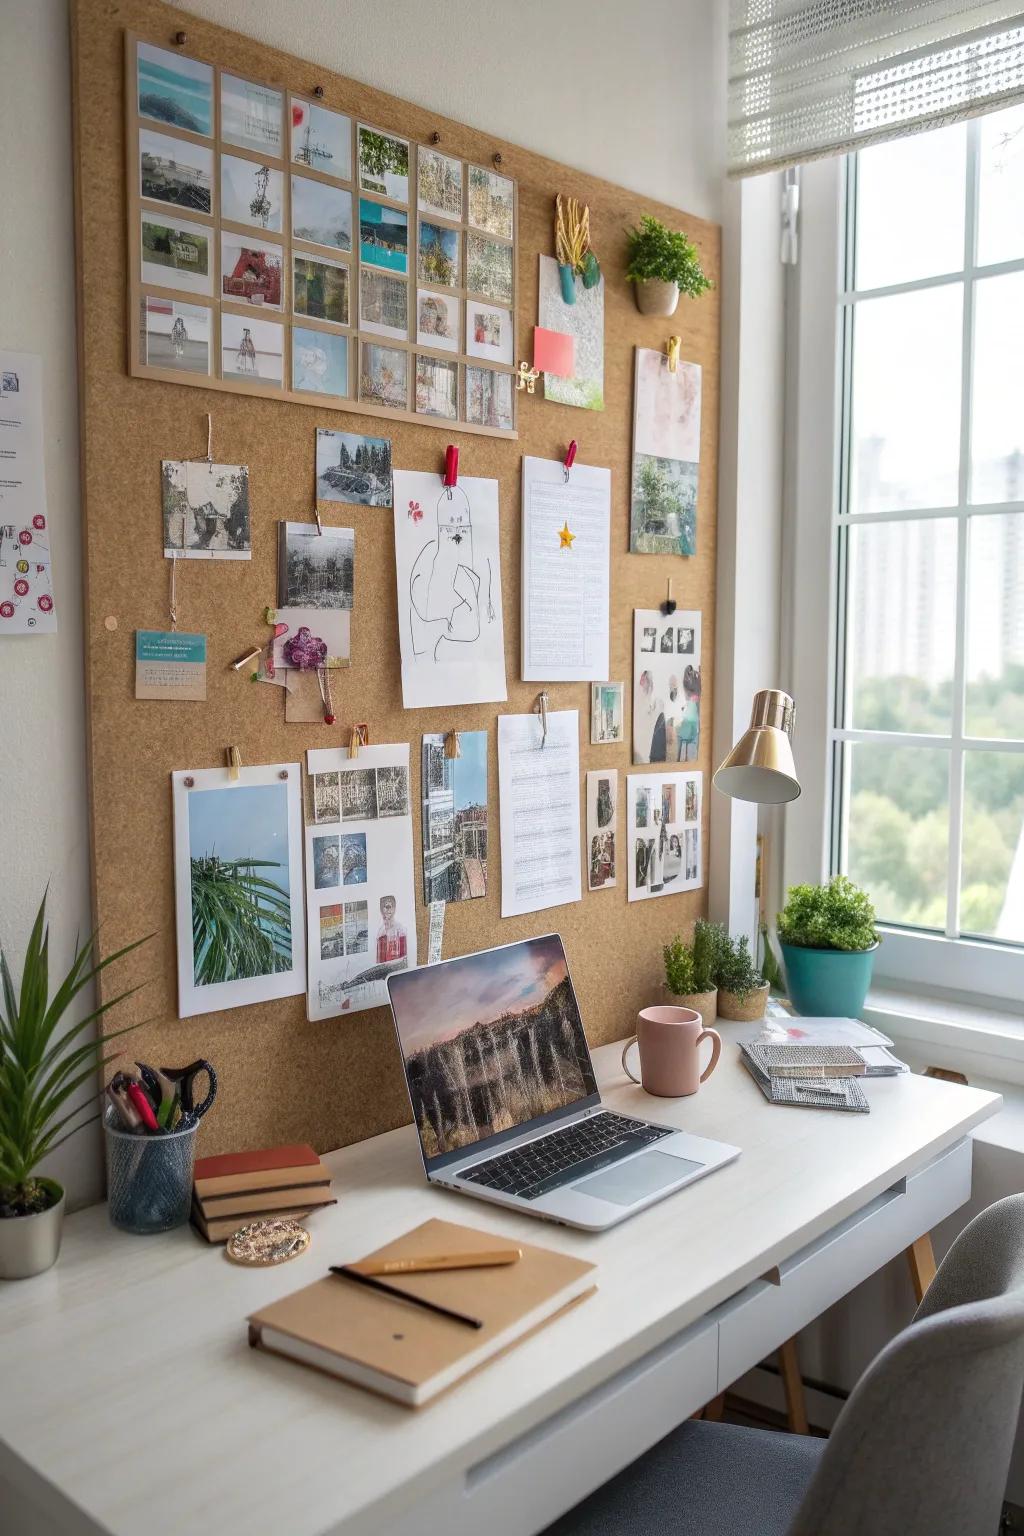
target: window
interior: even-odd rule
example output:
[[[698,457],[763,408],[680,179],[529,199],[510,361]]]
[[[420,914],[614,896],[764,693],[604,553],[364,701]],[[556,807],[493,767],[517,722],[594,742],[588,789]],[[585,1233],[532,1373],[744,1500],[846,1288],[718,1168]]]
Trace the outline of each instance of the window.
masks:
[[[839,493],[835,512],[834,673],[828,744],[832,775],[830,863],[869,889],[882,922],[904,931],[1024,947],[1024,106],[861,151],[847,160],[839,306]]]

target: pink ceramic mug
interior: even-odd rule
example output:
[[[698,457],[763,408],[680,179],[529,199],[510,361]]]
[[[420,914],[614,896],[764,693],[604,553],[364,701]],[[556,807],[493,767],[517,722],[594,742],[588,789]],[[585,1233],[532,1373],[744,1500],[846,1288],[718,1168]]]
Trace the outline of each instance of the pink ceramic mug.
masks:
[[[703,1028],[702,1016],[697,1012],[683,1007],[663,1005],[641,1010],[638,1016],[638,1033],[625,1045],[622,1055],[622,1067],[633,1082],[640,1082],[646,1092],[656,1096],[675,1097],[693,1094],[710,1075],[719,1061],[722,1040],[716,1030]],[[637,1078],[627,1063],[627,1054],[635,1041],[639,1048],[641,1076]],[[699,1044],[706,1039],[712,1042],[711,1059],[702,1073],[699,1067]]]

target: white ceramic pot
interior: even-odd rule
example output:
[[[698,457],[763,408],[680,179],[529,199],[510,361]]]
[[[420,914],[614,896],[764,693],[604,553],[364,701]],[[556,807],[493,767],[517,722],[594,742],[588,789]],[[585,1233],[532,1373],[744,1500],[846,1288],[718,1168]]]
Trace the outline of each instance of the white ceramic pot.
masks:
[[[59,1193],[59,1198],[46,1210],[32,1215],[0,1218],[0,1280],[12,1280],[29,1278],[48,1270],[56,1261],[60,1250],[65,1204],[65,1191],[55,1180],[41,1180],[49,1189]]]
[[[680,291],[676,283],[654,279],[647,279],[634,284],[637,307],[642,314],[649,316],[669,317],[674,314],[678,303]]]

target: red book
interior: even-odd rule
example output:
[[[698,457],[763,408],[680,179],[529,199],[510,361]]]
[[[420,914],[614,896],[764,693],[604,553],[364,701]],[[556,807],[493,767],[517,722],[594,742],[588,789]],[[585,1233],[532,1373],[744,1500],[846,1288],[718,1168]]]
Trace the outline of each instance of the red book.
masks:
[[[248,1173],[274,1171],[316,1165],[321,1160],[309,1144],[294,1144],[201,1158],[196,1160],[194,1174],[196,1181]]]

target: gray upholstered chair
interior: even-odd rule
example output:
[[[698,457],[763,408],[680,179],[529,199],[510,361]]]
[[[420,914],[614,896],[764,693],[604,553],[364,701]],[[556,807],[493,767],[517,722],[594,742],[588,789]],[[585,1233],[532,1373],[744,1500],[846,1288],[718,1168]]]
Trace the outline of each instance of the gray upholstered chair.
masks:
[[[1024,1382],[1024,1193],[996,1202],[972,1221],[947,1253],[911,1324],[881,1352],[854,1389],[828,1441],[697,1420],[684,1424],[549,1528],[544,1536],[996,1536]]]

